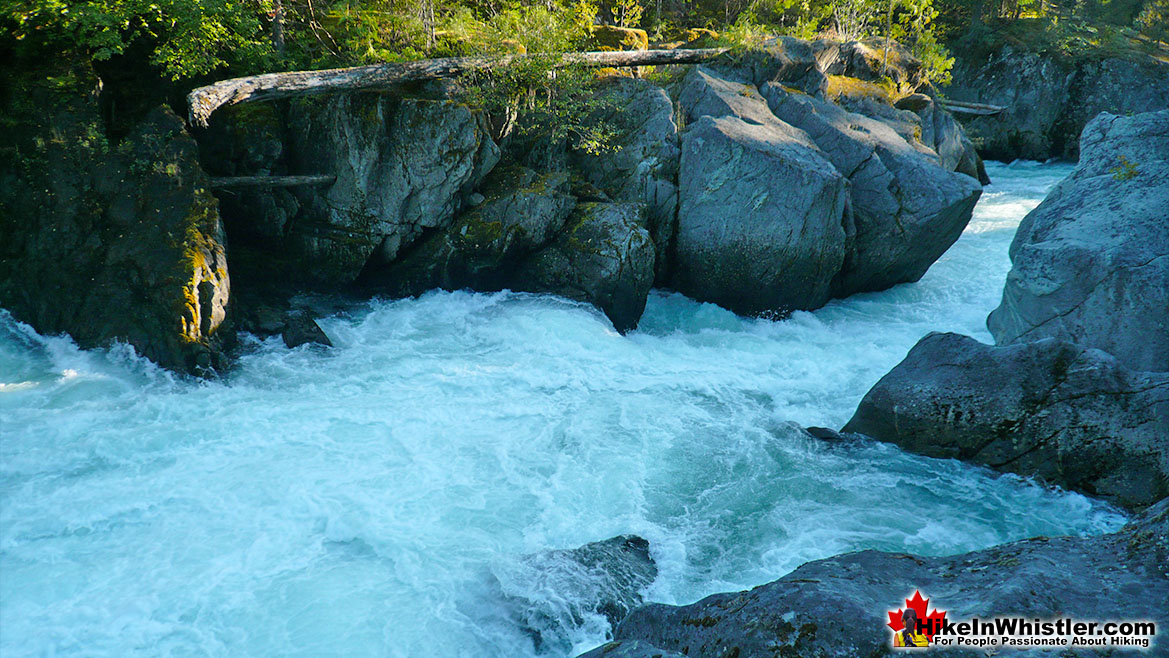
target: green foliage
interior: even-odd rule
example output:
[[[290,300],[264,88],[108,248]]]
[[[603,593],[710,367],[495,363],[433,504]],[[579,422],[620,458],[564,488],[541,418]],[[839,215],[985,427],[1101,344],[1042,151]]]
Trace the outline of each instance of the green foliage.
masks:
[[[1128,160],[1124,155],[1118,156],[1118,165],[1108,171],[1112,173],[1114,180],[1123,182],[1131,180],[1139,175],[1136,164]]]
[[[11,30],[20,51],[61,54],[75,53],[101,61],[124,52],[133,41],[142,40],[152,45],[151,61],[174,79],[204,74],[229,64],[249,64],[258,69],[267,64],[272,51],[261,27],[263,19],[271,9],[271,0],[236,1],[232,0],[204,0],[200,2],[185,0],[4,0],[0,7],[0,18]]]
[[[512,134],[521,139],[537,139],[557,143],[567,142],[572,148],[595,154],[609,149],[616,130],[608,122],[596,119],[614,110],[611,103],[596,91],[596,75],[590,70],[580,67],[553,68],[554,57],[532,57],[517,60],[506,66],[465,75],[462,79],[468,103],[494,117],[513,117]]]
[[[613,18],[614,24],[620,27],[635,27],[639,25],[644,11],[638,0],[612,0],[610,12]]]

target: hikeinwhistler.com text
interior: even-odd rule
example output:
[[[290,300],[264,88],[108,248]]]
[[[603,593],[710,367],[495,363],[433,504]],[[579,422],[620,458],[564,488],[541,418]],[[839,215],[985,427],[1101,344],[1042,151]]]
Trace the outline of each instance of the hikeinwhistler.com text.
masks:
[[[1088,621],[1065,618],[1043,619],[1027,619],[1019,617],[998,617],[990,619],[972,618],[964,621],[930,620],[919,624],[933,632],[932,644],[937,647],[987,648],[992,647],[1043,648],[1092,647],[1117,647],[1150,648],[1157,633],[1156,623],[1152,621]]]

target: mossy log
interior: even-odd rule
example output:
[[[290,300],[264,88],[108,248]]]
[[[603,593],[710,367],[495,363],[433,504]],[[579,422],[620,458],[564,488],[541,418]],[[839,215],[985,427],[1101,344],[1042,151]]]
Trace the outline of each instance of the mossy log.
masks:
[[[334,69],[263,74],[226,80],[195,89],[188,95],[189,119],[192,124],[206,126],[211,114],[224,105],[305,95],[383,89],[404,83],[451,77],[470,72],[504,66],[520,59],[539,55],[495,56],[445,58]],[[559,55],[553,65],[557,68],[578,65],[593,67],[624,67],[694,63],[712,59],[726,52],[725,48],[650,50],[570,53]]]

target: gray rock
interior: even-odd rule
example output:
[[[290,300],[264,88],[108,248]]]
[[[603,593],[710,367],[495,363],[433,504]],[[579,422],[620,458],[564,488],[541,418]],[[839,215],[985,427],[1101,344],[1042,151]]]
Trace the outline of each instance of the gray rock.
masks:
[[[314,318],[306,313],[289,314],[282,328],[281,335],[284,344],[290,349],[306,344],[317,344],[332,348],[332,342],[318,324]]]
[[[1152,619],[1160,627],[1169,622],[1169,501],[1162,501],[1118,532],[1096,537],[1039,537],[945,558],[870,551],[856,552],[807,563],[781,579],[744,592],[717,594],[687,606],[652,604],[634,610],[617,628],[614,643],[606,645],[608,653],[590,653],[586,656],[620,655],[623,646],[648,646],[684,654],[690,658],[726,658],[732,656],[875,656],[892,654],[888,612],[904,607],[904,598],[917,590],[952,621],[1012,614],[1027,618],[1062,617],[1093,620]],[[1112,655],[1112,647],[1076,652],[1083,656]],[[980,657],[984,652],[950,649],[947,655]],[[1166,638],[1156,637],[1153,654],[1165,655]],[[1021,650],[1010,655],[1047,656],[1048,650]],[[630,652],[636,657],[654,654]]]
[[[754,87],[722,79],[700,67],[693,70],[684,82],[679,101],[685,115],[694,122],[684,135],[679,179],[680,201],[675,249],[674,280],[676,289],[701,301],[711,301],[737,312],[747,314],[817,308],[830,298],[832,280],[844,261],[846,236],[843,221],[847,196],[846,181],[805,133],[777,119]]]
[[[964,174],[977,180],[984,185],[990,183],[982,160],[965,131],[952,114],[942,108],[927,96],[928,102],[913,111],[921,118],[922,135],[920,141],[938,154],[939,160],[943,169]]]
[[[849,194],[853,225],[843,266],[833,285],[834,296],[884,289],[901,282],[916,281],[955,242],[966,226],[982,189],[977,181],[941,167],[936,155],[913,146],[883,122],[844,110],[828,102],[786,90],[771,83],[761,90],[774,116],[806,133],[837,170],[846,174],[850,182]]]
[[[643,603],[643,593],[657,577],[657,567],[649,553],[649,542],[635,535],[622,535],[569,550],[553,550],[527,556],[517,563],[500,565],[494,569],[496,579],[506,601],[513,621],[532,635],[539,649],[567,652],[571,646],[568,640],[576,629],[585,625],[587,616],[600,616],[613,627],[632,610]]]
[[[230,337],[227,311],[230,289],[224,234],[208,178],[198,164],[196,144],[184,129],[183,121],[163,106],[149,112],[115,150],[109,149],[98,105],[100,83],[88,68],[68,72],[52,71],[21,89],[25,77],[12,80],[13,97],[23,105],[2,110],[10,124],[11,152],[20,156],[0,159],[0,289],[0,305],[41,333],[68,333],[85,349],[124,340],[142,355],[166,368],[203,375],[226,365],[222,344]],[[35,108],[36,116],[22,115],[23,108]]]
[[[572,165],[612,200],[644,203],[647,209],[648,228],[655,245],[656,279],[664,283],[670,274],[666,271],[677,209],[678,198],[676,181],[680,154],[678,130],[673,102],[664,90],[645,80],[620,76],[615,76],[605,81],[601,92],[612,108],[599,113],[595,118],[605,120],[617,128],[616,149],[593,154],[577,151],[573,153]]]
[[[692,69],[683,80],[679,94],[678,103],[687,124],[693,124],[703,117],[735,117],[753,125],[772,127],[780,131],[786,130],[770,110],[765,100],[754,85],[727,79],[714,70],[700,66]]]
[[[639,640],[629,640],[627,641],[609,642],[579,656],[579,658],[685,658],[685,654],[672,651],[664,651]]]
[[[1081,146],[1082,158],[1075,172],[1052,190],[1046,199],[1022,221],[1010,249],[1012,264],[1000,306],[988,317],[988,325],[999,345],[1051,337],[1105,350],[1129,367],[1140,370],[1169,370],[1169,151],[1169,110],[1127,117],[1102,114],[1084,129]]]
[[[511,287],[517,290],[551,293],[592,304],[604,312],[618,331],[624,332],[635,328],[643,312],[654,277],[654,245],[645,224],[643,204],[623,203],[581,203],[576,206],[564,229],[550,245],[532,255],[517,268]]]
[[[569,176],[562,171],[542,175],[523,167],[508,167],[493,172],[484,186],[485,200],[472,210],[464,213],[448,228],[433,232],[402,252],[393,262],[380,267],[368,267],[362,278],[362,284],[392,296],[412,296],[436,288],[455,290],[466,288],[482,291],[498,290],[513,286],[515,269],[525,257],[548,244],[563,227],[576,202],[569,194]]]
[[[915,90],[924,85],[924,66],[902,46],[895,42],[890,42],[887,53],[884,40],[874,38],[866,41],[851,41],[843,43],[822,39],[810,44],[820,67],[826,74],[847,76],[870,82],[886,78],[891,80],[900,88]]]
[[[811,42],[788,36],[770,37],[745,52],[731,54],[710,65],[722,77],[728,77],[760,88],[769,83],[776,83],[817,97],[822,98],[827,87],[827,79],[817,59],[817,54]]]
[[[287,231],[289,247],[314,277],[330,283],[351,283],[368,263],[386,263],[429,230],[447,228],[464,205],[465,198],[498,161],[498,150],[487,134],[485,122],[468,107],[452,101],[403,98],[373,94],[345,94],[322,99],[305,99],[289,103],[289,158],[296,173],[326,173],[338,177],[330,187],[305,191],[304,210]]]
[[[959,334],[932,334],[923,338],[902,361],[868,392],[843,431],[862,433],[919,454],[961,460],[1027,476],[1035,476],[1064,487],[1097,496],[1128,508],[1141,509],[1169,494],[1169,398],[1169,374],[1129,371],[1103,352],[1051,339],[1002,347],[988,346]]]
[[[1146,56],[1136,61],[1117,59],[1071,61],[1055,56],[1022,51],[1007,45],[986,60],[970,60],[959,56],[953,71],[953,83],[946,92],[952,99],[1000,105],[1006,108],[1000,115],[964,118],[964,127],[984,158],[1010,161],[1019,158],[1044,160],[1052,157],[1077,158],[1078,138],[1083,127],[1100,112],[1127,114],[1159,110],[1169,106],[1169,65]]]

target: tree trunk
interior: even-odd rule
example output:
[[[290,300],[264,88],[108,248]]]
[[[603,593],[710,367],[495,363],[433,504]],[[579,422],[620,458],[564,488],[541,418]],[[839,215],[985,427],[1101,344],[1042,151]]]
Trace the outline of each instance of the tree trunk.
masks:
[[[282,0],[274,0],[274,10],[271,28],[272,41],[274,49],[280,54],[284,51],[285,44],[284,25],[285,15]]]
[[[224,105],[305,95],[385,89],[404,83],[456,76],[463,74],[507,65],[522,58],[542,57],[538,55],[510,55],[506,56],[445,58],[335,69],[265,74],[226,80],[192,90],[188,96],[189,120],[194,125],[206,126],[210,115]],[[570,53],[555,56],[551,65],[556,68],[578,65],[589,67],[626,67],[694,63],[710,60],[726,52],[725,48],[654,50]]]

